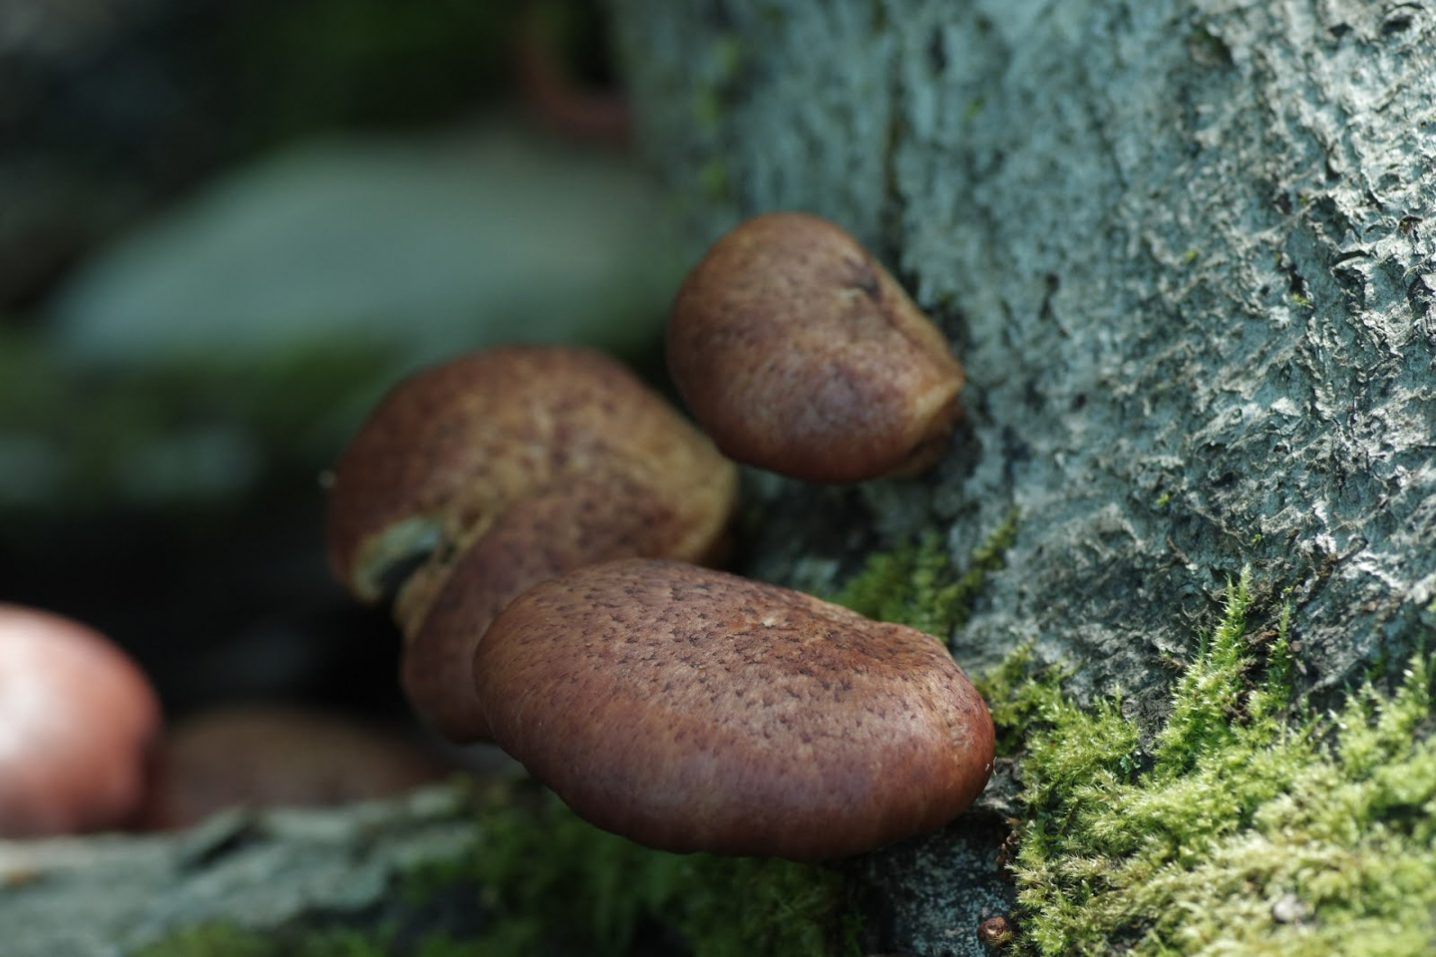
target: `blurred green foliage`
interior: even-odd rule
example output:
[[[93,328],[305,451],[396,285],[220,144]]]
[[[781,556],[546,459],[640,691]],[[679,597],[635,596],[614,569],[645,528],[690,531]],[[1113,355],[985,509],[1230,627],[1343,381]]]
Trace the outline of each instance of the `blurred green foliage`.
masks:
[[[519,6],[517,0],[465,3],[457,0],[420,4],[396,0],[302,0],[284,4],[249,4],[231,39],[243,101],[237,115],[258,145],[271,144],[317,129],[374,125],[408,125],[426,123],[474,110],[484,97],[507,83],[509,47]]]
[[[317,473],[375,396],[388,357],[376,348],[355,343],[333,344],[272,356],[262,361],[229,358],[221,351],[202,364],[177,360],[145,368],[93,368],[58,360],[43,342],[22,333],[0,334],[0,513],[18,508],[34,519],[45,513],[69,514],[107,507],[211,504],[233,500],[274,475],[300,470]]]

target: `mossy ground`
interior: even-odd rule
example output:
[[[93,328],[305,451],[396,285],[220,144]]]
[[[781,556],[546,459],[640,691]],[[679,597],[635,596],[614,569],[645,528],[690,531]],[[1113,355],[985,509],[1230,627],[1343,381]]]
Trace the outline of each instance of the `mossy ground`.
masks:
[[[508,957],[535,954],[597,957],[638,953],[703,957],[818,957],[857,954],[857,926],[845,913],[845,890],[841,874],[830,868],[775,860],[668,854],[649,850],[585,824],[548,792],[518,784],[484,799],[476,813],[476,848],[441,866],[428,866],[406,876],[395,890],[398,911],[421,910],[437,895],[455,896],[478,929],[463,933],[429,932],[420,936],[382,921],[356,926],[300,926],[259,933],[219,923],[189,928],[137,953],[136,957]]]
[[[776,860],[671,854],[649,850],[583,822],[546,791],[488,813],[482,821],[483,835],[475,855],[459,863],[456,870],[417,875],[411,891],[423,895],[425,885],[450,883],[457,875],[480,886],[480,905],[493,917],[481,943],[470,952],[481,957],[527,953],[614,955],[635,953],[690,953],[698,957],[744,957],[748,955],[819,955],[854,952],[852,928],[842,920],[843,887],[840,876],[831,869]]]

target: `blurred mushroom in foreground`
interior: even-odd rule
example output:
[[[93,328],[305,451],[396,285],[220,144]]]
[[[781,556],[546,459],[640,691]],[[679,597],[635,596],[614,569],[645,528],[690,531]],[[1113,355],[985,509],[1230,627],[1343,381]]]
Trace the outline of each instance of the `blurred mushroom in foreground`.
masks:
[[[286,706],[256,705],[223,707],[183,722],[167,735],[158,749],[155,775],[145,816],[148,827],[165,829],[188,827],[228,807],[322,807],[397,795],[443,775],[445,769],[399,734],[335,714]]]
[[[62,616],[14,605],[0,604],[0,837],[38,837],[113,829],[133,823],[144,797],[148,751],[162,720],[158,701],[146,677],[124,653],[100,633]]]

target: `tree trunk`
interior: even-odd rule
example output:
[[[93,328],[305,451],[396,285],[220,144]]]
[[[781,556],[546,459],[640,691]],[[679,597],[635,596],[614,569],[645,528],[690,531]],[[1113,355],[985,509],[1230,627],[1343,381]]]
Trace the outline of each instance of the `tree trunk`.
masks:
[[[937,523],[959,561],[1017,505],[1019,535],[955,646],[959,659],[979,666],[1032,639],[1046,656],[1079,664],[1088,682],[1146,692],[1166,686],[1159,659],[1190,650],[1194,616],[1209,610],[1223,583],[1251,563],[1267,588],[1294,586],[1302,665],[1315,685],[1340,685],[1365,663],[1410,649],[1436,589],[1436,310],[1436,25],[1436,14],[1419,4],[1317,3],[988,2],[796,5],[732,2],[702,7],[624,0],[616,4],[648,155],[689,198],[698,233],[711,240],[739,216],[785,207],[813,210],[846,225],[887,258],[952,337],[967,368],[968,433],[935,478],[860,489],[868,524],[888,539]],[[801,492],[815,513],[843,492]],[[831,529],[810,529],[825,550]]]
[[[1024,643],[1075,670],[1073,687],[1084,695],[1124,688],[1131,711],[1149,725],[1164,714],[1175,660],[1188,660],[1226,582],[1251,565],[1258,598],[1291,602],[1300,686],[1326,699],[1377,664],[1403,661],[1436,623],[1436,9],[1429,4],[1342,0],[1069,0],[830,2],[612,0],[646,155],[684,199],[696,245],[711,240],[740,217],[773,209],[809,209],[844,224],[887,261],[951,337],[968,371],[966,433],[935,476],[845,490],[777,488],[783,503],[757,535],[749,571],[815,588],[870,549],[938,528],[959,565],[1016,508],[1021,518],[1003,571],[991,575],[952,647],[959,663],[981,671]],[[899,911],[897,943],[926,953],[979,952],[970,929],[1004,892],[995,882],[957,895],[908,856],[884,866]],[[990,835],[964,844],[979,863]]]

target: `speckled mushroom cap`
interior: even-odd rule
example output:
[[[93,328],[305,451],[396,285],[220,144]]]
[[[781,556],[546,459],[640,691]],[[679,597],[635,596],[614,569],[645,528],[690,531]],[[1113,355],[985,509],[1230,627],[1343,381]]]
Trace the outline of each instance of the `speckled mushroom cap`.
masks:
[[[534,587],[507,606],[476,651],[475,678],[495,740],[590,822],[654,848],[820,860],[858,853],[942,826],[969,806],[987,782],[994,755],[994,729],[984,702],[938,641],[914,629],[874,621],[797,592],[679,563],[624,559],[583,568]]]
[[[964,375],[941,332],[924,316],[883,267],[854,238],[832,222],[803,213],[774,213],[747,220],[719,240],[687,278],[675,299],[667,334],[668,369],[695,417],[729,457],[811,482],[848,482],[920,471],[939,459],[961,410],[957,397]]]
[[[696,559],[691,547],[678,540],[683,534],[670,505],[641,485],[613,476],[600,479],[579,479],[558,489],[514,503],[453,563],[426,615],[405,649],[401,677],[408,699],[431,726],[453,741],[488,740],[489,733],[470,667],[475,651],[494,618],[514,598],[534,584],[587,564],[625,557],[675,556]]]
[[[329,510],[329,556],[334,572],[362,601],[382,598],[388,574],[413,555],[433,552],[442,561],[453,558],[484,533],[512,502],[568,484],[577,478],[616,474],[647,488],[672,511],[682,558],[701,557],[723,535],[736,498],[736,470],[666,402],[615,361],[592,351],[565,347],[513,346],[472,353],[420,373],[401,383],[386,397],[342,455],[334,471]],[[418,589],[426,596],[409,604],[423,606],[439,584],[431,580]]]

